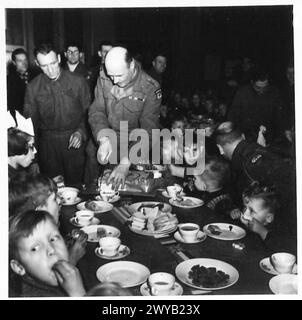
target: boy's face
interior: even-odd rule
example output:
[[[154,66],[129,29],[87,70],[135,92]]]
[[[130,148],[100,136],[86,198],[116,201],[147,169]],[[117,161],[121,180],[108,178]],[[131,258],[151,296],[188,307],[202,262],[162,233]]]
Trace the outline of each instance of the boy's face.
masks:
[[[252,198],[248,199],[249,198],[244,198],[244,203],[245,207],[244,212],[244,216],[248,218],[248,217],[252,218],[256,220],[260,223],[264,225],[266,225],[272,222],[274,218],[274,216],[270,211],[269,209],[265,208],[263,199]]]
[[[68,261],[68,251],[64,241],[55,224],[49,220],[47,220],[39,223],[33,231],[33,233],[28,237],[21,238],[18,243],[19,261],[23,268],[23,271],[19,274],[23,276],[26,272],[28,273],[37,279],[47,284],[54,286],[58,286],[58,282],[52,267],[60,260],[64,260]]]
[[[183,131],[185,127],[185,125],[183,121],[175,121],[172,125],[172,130],[175,129],[181,129]]]
[[[54,191],[53,191],[47,199],[45,205],[39,207],[40,210],[44,210],[49,212],[54,218],[56,222],[57,224],[59,220],[59,214],[61,207],[60,202],[61,202],[59,198]]]

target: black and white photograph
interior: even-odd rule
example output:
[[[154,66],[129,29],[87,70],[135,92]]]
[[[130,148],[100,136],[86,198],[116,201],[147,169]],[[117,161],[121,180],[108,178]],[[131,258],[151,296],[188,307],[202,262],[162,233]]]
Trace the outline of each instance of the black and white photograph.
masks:
[[[240,297],[247,300],[259,295],[265,299],[299,299],[298,284],[298,245],[299,223],[297,199],[299,175],[298,146],[299,136],[297,102],[298,91],[296,67],[300,65],[297,53],[298,6],[296,1],[231,1],[229,6],[226,1],[168,1],[116,3],[112,1],[83,2],[69,1],[41,6],[35,1],[25,3],[15,1],[2,7],[3,31],[2,105],[3,151],[1,178],[6,189],[0,198],[5,205],[1,220],[1,243],[4,250],[2,283],[6,283],[7,292],[2,292],[8,300],[37,298],[58,299],[135,299],[195,300]]]

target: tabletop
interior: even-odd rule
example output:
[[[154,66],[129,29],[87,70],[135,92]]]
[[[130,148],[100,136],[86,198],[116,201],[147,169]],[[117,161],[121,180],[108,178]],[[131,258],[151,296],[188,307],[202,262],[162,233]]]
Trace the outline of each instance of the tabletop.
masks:
[[[172,233],[169,238],[156,238],[135,233],[131,231],[126,223],[117,214],[115,210],[104,213],[95,214],[102,224],[114,226],[121,231],[121,243],[128,246],[131,252],[128,256],[117,261],[132,261],[140,263],[146,266],[152,273],[161,271],[170,273],[175,275],[175,269],[178,264],[183,261],[175,252],[175,249],[180,249],[186,254],[188,258],[208,258],[220,260],[230,264],[238,270],[239,274],[239,279],[233,286],[220,290],[215,290],[205,293],[213,295],[271,294],[269,287],[269,280],[273,277],[259,268],[259,261],[269,255],[260,238],[254,234],[248,232],[244,238],[237,241],[228,240],[224,241],[208,237],[202,242],[194,244],[175,243],[167,240],[174,239]],[[176,215],[180,223],[185,222],[190,222],[197,223],[201,228],[208,223],[222,222],[236,224],[232,221],[216,213],[205,206],[194,208],[181,208],[173,206],[172,213]],[[86,252],[79,262],[78,267],[81,273],[87,291],[100,282],[96,276],[96,272],[99,267],[111,261],[97,257],[94,251],[98,244],[97,242],[88,242]],[[61,210],[60,224],[60,228],[63,235],[68,233],[76,227],[69,222],[77,210],[75,205],[71,206],[63,206]],[[122,196],[120,201],[113,205],[117,208],[123,206],[125,201],[133,203],[144,201],[155,201],[168,202],[169,199],[162,196],[160,192],[156,192],[155,196],[132,196],[127,195],[126,199]],[[176,278],[183,288],[183,295],[204,294],[201,290],[194,289],[182,283]],[[140,286],[129,288],[133,295],[140,296]],[[232,245],[237,242],[243,243],[245,247],[241,250]],[[81,198],[88,201],[89,197],[86,195]]]

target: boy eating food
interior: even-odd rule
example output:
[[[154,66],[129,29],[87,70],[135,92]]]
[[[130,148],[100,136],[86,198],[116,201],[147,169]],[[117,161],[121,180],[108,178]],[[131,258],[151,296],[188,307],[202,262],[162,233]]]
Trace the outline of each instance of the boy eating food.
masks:
[[[38,211],[30,210],[11,217],[9,231],[9,254],[10,266],[13,272],[17,275],[18,289],[12,288],[13,295],[20,297],[47,297],[70,296],[81,296],[85,295],[85,291],[79,271],[76,267],[69,262],[69,256],[67,248],[63,238],[60,233],[53,217],[47,211]]]

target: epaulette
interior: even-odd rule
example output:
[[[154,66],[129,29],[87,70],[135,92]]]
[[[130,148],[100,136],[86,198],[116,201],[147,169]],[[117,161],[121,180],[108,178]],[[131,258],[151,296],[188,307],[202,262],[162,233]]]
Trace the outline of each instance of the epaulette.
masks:
[[[158,88],[159,87],[160,87],[159,83],[151,77],[148,75],[146,77],[146,81],[147,81],[153,85],[154,86]]]

